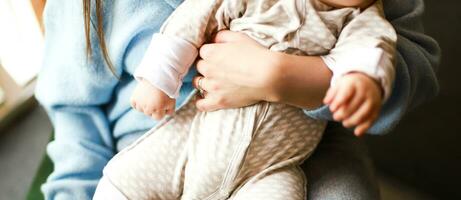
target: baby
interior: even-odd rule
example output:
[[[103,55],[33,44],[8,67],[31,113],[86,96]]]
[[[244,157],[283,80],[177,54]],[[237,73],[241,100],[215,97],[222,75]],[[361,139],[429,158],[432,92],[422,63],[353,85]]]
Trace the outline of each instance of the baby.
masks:
[[[222,110],[213,112],[198,112],[191,103],[187,103],[175,112],[175,106],[182,80],[197,57],[198,49],[217,31],[227,29],[244,33],[271,50],[300,55],[322,55],[323,60],[333,73],[331,86],[324,100],[330,107],[336,120],[343,121],[346,126],[357,126],[356,133],[361,134],[370,126],[378,112],[382,102],[390,95],[394,74],[393,58],[397,36],[391,25],[384,19],[381,1],[369,0],[187,0],[179,6],[165,23],[160,32],[154,35],[146,54],[135,74],[138,84],[132,96],[132,104],[134,108],[156,119],[160,119],[167,115],[174,115],[163,120],[136,142],[115,156],[104,169],[104,176],[99,184],[94,199],[100,199],[228,199],[279,199],[292,200],[305,199],[305,176],[298,167],[313,151],[321,138],[327,122],[309,118],[301,109],[287,105],[265,102],[243,108]],[[356,124],[350,122],[355,118],[369,119]]]

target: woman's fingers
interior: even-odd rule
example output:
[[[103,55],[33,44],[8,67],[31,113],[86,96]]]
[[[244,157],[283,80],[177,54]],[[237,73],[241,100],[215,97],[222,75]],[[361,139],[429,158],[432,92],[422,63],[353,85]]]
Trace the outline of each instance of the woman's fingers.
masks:
[[[217,110],[221,108],[223,106],[217,100],[216,98],[208,97],[206,98],[199,99],[196,101],[196,105],[197,109],[203,112],[209,112]]]
[[[204,77],[208,77],[209,78],[214,76],[215,71],[214,66],[207,61],[203,60],[199,60],[198,62],[197,60],[196,68],[198,72],[199,73],[203,75]]]
[[[192,82],[194,87],[199,90],[203,90],[207,92],[214,92],[218,90],[218,87],[216,83],[215,85],[215,82],[209,78],[208,78],[201,76],[195,76]]]
[[[226,44],[218,43],[214,43],[210,44],[205,44],[200,47],[199,54],[200,58],[201,58],[208,61],[212,61],[221,60],[222,56],[227,56],[222,54],[223,45],[225,45]]]
[[[199,54],[200,58],[205,59],[209,59],[213,53],[214,49],[216,44],[205,44],[201,46],[199,50]]]
[[[224,31],[220,31],[214,36],[213,41],[215,43],[222,43],[235,42],[248,41],[252,41],[253,43],[253,40],[243,33],[239,32],[236,32],[228,30],[222,30]]]
[[[212,62],[209,60],[202,60],[204,59],[197,61],[196,68],[198,72],[199,73],[205,77],[208,78],[220,78],[227,77],[226,73],[223,69],[224,67],[214,63],[216,63],[217,62]]]
[[[192,83],[193,87],[199,90],[202,89],[200,85],[203,85],[203,80],[200,79],[204,79],[204,76],[195,76],[192,81]],[[200,80],[202,83],[199,85]]]

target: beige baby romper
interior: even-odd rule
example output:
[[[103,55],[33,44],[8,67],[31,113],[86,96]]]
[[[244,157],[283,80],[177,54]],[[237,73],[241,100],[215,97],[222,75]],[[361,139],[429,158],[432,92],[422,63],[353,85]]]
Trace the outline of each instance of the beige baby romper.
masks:
[[[104,198],[104,194],[98,191],[109,184],[126,199],[185,200],[224,199],[247,200],[300,200],[306,198],[306,178],[298,166],[313,152],[321,137],[327,122],[310,118],[301,109],[288,105],[264,102],[243,108],[222,110],[213,112],[198,112],[190,101],[182,107],[171,117],[165,119],[136,142],[116,155],[104,169],[104,184],[100,183],[95,199]],[[155,52],[168,52],[195,59],[193,50],[201,46],[213,33],[223,29],[244,32],[264,46],[274,51],[303,55],[325,55],[323,58],[336,77],[352,71],[359,71],[368,74],[380,82],[387,96],[394,71],[392,62],[395,46],[396,36],[392,26],[384,19],[380,0],[364,11],[352,8],[334,9],[316,1],[300,0],[187,0],[178,7],[164,25],[160,34],[154,37],[147,55],[155,58]],[[187,70],[180,63],[192,63],[188,61],[166,62],[173,74],[168,77],[174,82],[182,79]],[[187,41],[193,48],[180,48],[178,53],[160,41],[179,40]],[[366,51],[377,52],[364,61],[350,60],[349,56]],[[181,85],[176,83],[169,85],[172,97]],[[140,74],[156,72],[145,67]],[[147,62],[155,65],[156,59]],[[358,68],[357,64],[368,68]]]

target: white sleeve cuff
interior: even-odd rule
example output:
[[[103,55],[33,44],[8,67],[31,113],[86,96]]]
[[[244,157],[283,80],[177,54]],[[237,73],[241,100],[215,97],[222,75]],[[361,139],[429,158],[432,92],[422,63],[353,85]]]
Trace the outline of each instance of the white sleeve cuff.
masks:
[[[160,34],[154,34],[147,50],[140,64],[133,75],[138,81],[142,79],[147,81],[154,86],[166,93],[170,98],[177,98],[179,95],[179,91],[182,85],[182,80],[195,60],[198,55],[198,51],[195,46],[182,38]]]
[[[358,47],[345,52],[336,52],[333,54],[322,56],[323,60],[327,66],[333,73],[331,84],[334,85],[340,77],[352,72],[361,72],[371,77],[379,83],[384,93],[383,98],[384,103],[390,96],[395,74],[392,58],[379,48],[368,48]]]

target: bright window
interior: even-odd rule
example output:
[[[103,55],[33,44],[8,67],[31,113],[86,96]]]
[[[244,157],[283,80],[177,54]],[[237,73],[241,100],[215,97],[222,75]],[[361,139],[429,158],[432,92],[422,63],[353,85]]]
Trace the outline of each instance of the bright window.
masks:
[[[14,80],[19,86],[24,86],[32,80],[37,74],[42,63],[44,40],[38,20],[35,14],[34,9],[30,0],[0,0],[0,64]]]

